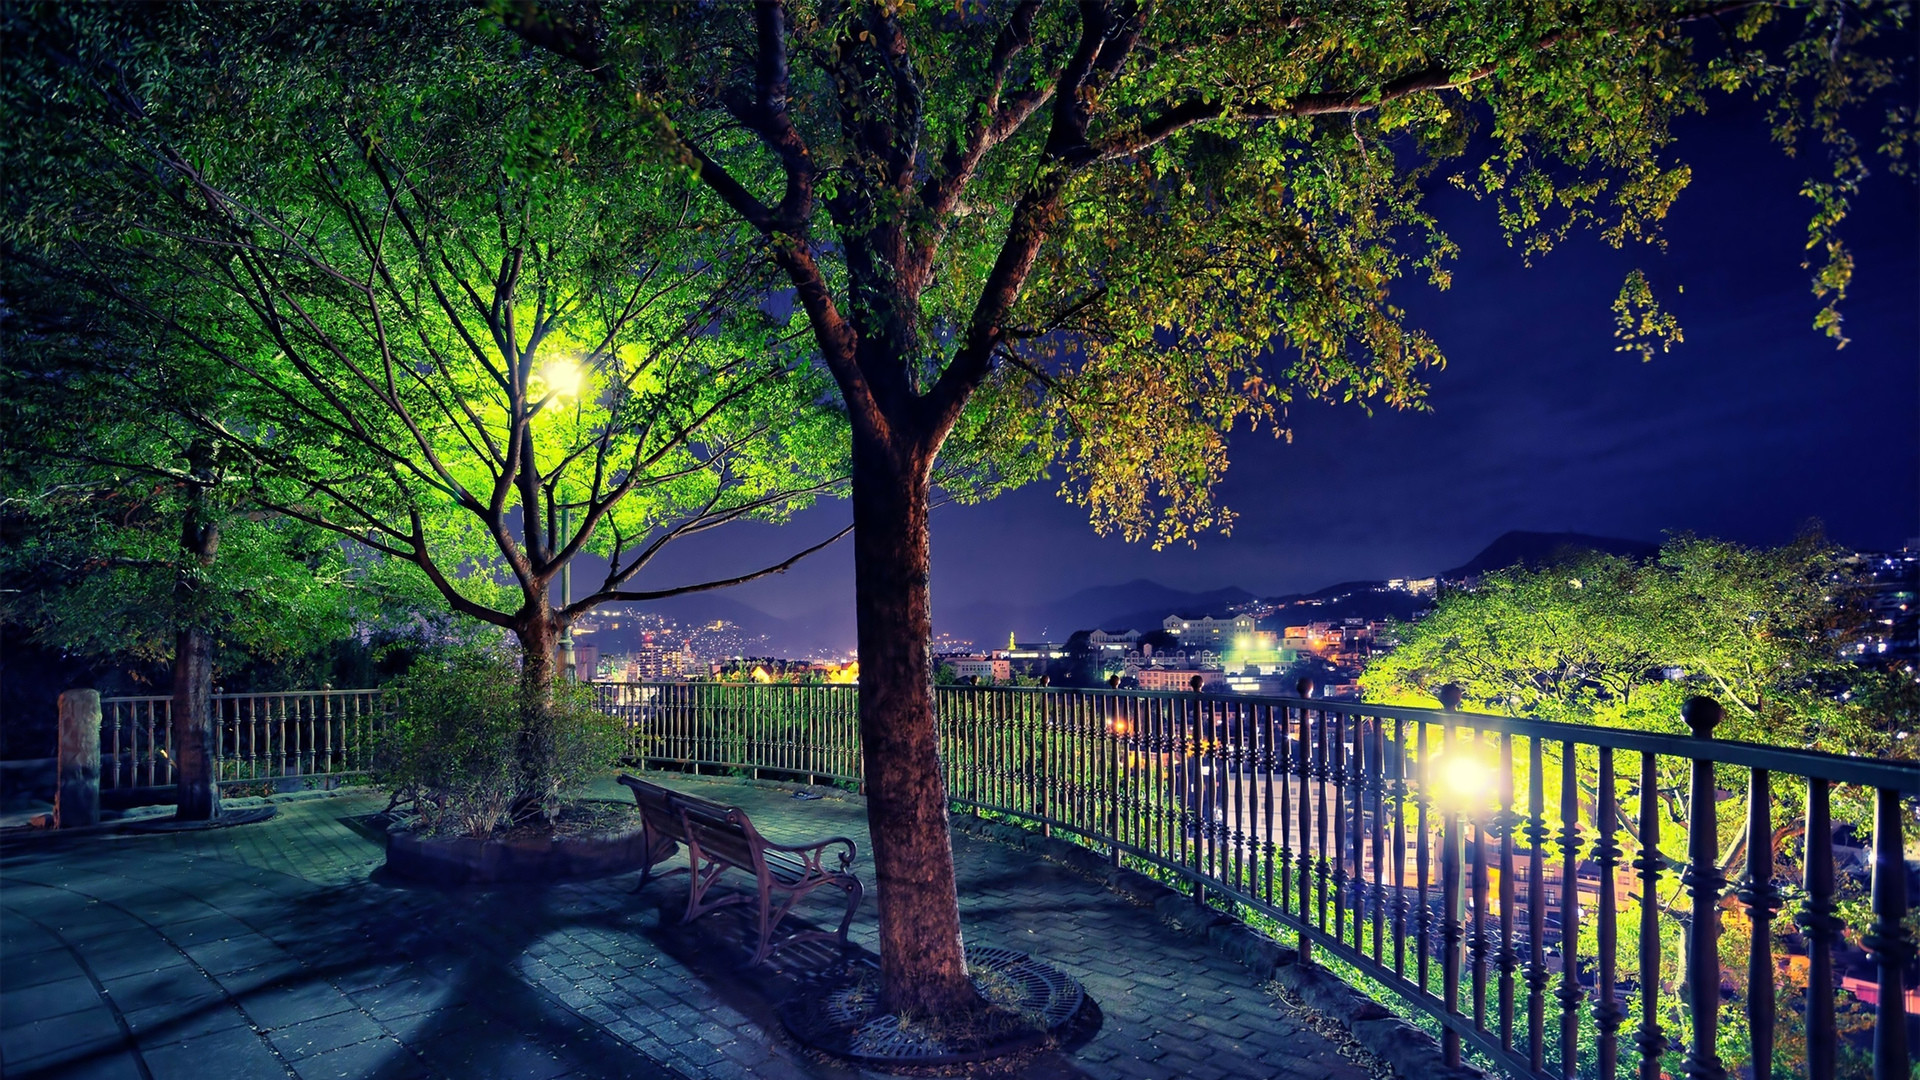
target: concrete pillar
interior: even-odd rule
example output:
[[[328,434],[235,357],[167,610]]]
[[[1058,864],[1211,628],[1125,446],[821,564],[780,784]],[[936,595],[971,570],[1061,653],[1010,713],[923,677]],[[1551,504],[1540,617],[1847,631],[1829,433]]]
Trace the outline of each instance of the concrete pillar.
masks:
[[[99,692],[92,689],[76,689],[60,693],[58,700],[58,786],[55,811],[56,828],[70,828],[96,824],[99,820],[100,734],[102,716]]]

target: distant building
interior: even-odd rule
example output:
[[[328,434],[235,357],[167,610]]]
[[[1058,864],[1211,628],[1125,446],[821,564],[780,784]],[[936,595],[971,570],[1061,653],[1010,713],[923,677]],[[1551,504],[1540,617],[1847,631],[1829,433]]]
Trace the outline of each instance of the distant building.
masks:
[[[1002,683],[1010,681],[1012,676],[1012,664],[1009,659],[972,655],[942,657],[940,662],[953,668],[957,677],[964,680],[971,679],[983,683],[989,682]]]
[[[1220,692],[1229,689],[1229,684],[1225,672],[1218,670],[1203,670],[1188,668],[1168,668],[1148,667],[1139,670],[1135,676],[1141,690],[1158,690],[1191,691],[1191,680],[1197,676],[1202,680],[1201,692]]]
[[[1047,642],[1017,642],[1010,637],[1008,648],[992,654],[993,658],[1009,662],[1010,672],[1029,677],[1038,677],[1046,674],[1050,663],[1067,658],[1068,654],[1063,643]]]
[[[1185,647],[1205,647],[1220,651],[1228,647],[1236,636],[1253,634],[1257,628],[1257,621],[1251,613],[1225,616],[1172,614],[1163,619],[1162,628],[1175,635]]]
[[[1090,650],[1098,652],[1115,652],[1124,653],[1133,651],[1142,635],[1139,631],[1131,629],[1123,630],[1112,630],[1096,629],[1088,633],[1088,646]]]

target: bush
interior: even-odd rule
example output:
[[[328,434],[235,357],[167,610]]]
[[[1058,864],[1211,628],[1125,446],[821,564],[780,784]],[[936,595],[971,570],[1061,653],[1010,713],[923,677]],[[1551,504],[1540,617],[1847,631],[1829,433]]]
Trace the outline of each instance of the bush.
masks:
[[[576,684],[555,685],[550,705],[555,746],[552,776],[529,776],[516,750],[528,710],[522,701],[519,672],[496,656],[472,648],[417,658],[406,674],[387,687],[393,712],[375,747],[373,778],[412,800],[421,830],[427,834],[484,837],[514,818],[543,814],[550,822],[560,809],[562,792],[579,787],[617,760],[624,746],[621,722],[592,708],[590,688]]]

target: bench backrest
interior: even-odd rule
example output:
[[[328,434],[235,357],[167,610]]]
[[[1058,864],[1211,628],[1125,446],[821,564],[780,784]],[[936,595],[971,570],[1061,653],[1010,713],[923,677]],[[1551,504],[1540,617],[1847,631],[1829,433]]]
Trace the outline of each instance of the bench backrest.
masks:
[[[689,843],[697,846],[704,856],[714,858],[754,873],[758,877],[766,874],[764,842],[745,813],[738,808],[719,806],[701,800],[703,804],[687,803],[680,808]]]
[[[617,780],[631,790],[649,829],[684,842],[694,842],[708,855],[759,874],[764,870],[763,841],[743,810],[690,794],[663,787],[623,773]]]
[[[675,802],[676,794],[670,790],[627,775],[621,775],[618,781],[631,790],[648,829],[660,835],[676,839],[683,839],[679,810]]]

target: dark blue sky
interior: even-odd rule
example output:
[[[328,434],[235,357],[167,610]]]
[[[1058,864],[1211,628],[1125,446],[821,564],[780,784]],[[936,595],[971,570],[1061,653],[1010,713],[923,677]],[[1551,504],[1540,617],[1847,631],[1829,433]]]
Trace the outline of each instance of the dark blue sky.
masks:
[[[1431,412],[1365,414],[1355,406],[1295,405],[1290,446],[1261,435],[1237,438],[1223,500],[1241,514],[1233,534],[1162,552],[1099,537],[1047,482],[979,507],[944,507],[934,515],[934,606],[996,595],[1042,600],[1143,576],[1193,591],[1232,585],[1267,594],[1313,588],[1345,579],[1427,574],[1462,563],[1505,530],[1574,531],[1651,540],[1678,529],[1756,544],[1784,543],[1808,519],[1820,519],[1836,542],[1864,548],[1896,547],[1920,532],[1920,227],[1915,186],[1894,176],[1874,176],[1845,228],[1858,265],[1844,313],[1851,344],[1841,351],[1810,326],[1818,307],[1801,264],[1809,206],[1797,187],[1822,161],[1784,158],[1753,110],[1740,107],[1682,125],[1679,149],[1695,176],[1667,222],[1668,251],[1610,249],[1589,233],[1528,268],[1500,239],[1489,207],[1448,190],[1434,204],[1464,249],[1447,292],[1410,280],[1394,296],[1447,352],[1448,369],[1432,373]],[[779,615],[851,626],[851,547],[843,543],[784,576],[731,591],[731,598]],[[1648,363],[1615,350],[1609,305],[1627,271],[1642,266],[1684,324],[1686,343]],[[661,574],[732,571],[840,526],[849,512],[841,502],[813,509],[786,531],[757,526],[676,554]]]

